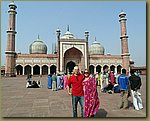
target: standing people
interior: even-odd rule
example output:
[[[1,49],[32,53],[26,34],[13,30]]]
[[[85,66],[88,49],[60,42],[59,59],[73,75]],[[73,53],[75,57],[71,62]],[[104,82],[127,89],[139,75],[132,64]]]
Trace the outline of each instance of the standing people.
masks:
[[[107,85],[106,80],[107,76],[106,78],[106,72],[104,70],[103,75],[103,87],[101,91],[103,92],[105,87],[107,87],[108,83]]]
[[[138,91],[140,88],[142,84],[141,83],[141,78],[139,76],[135,75],[134,70],[132,70],[130,71],[131,75],[129,78],[129,80],[131,87],[131,92],[133,100],[133,103],[135,110],[143,109],[142,100]]]
[[[42,75],[39,75],[39,80],[37,80],[37,83],[40,88],[41,86],[41,81]]]
[[[61,76],[58,72],[57,77],[57,88],[58,90],[61,89]]]
[[[67,88],[69,96],[70,95],[72,95],[72,99],[73,113],[73,117],[77,117],[77,107],[79,101],[81,108],[81,115],[83,118],[84,114],[84,107],[83,109],[84,101],[83,87],[82,82],[84,77],[82,76],[84,75],[79,73],[79,69],[78,66],[75,66],[74,68],[74,72],[72,76],[71,75],[68,81],[68,85]],[[72,90],[71,92],[70,88],[72,84]]]
[[[89,77],[89,71],[87,70],[85,70],[84,75],[83,85],[84,95],[84,117],[94,117],[94,116],[98,110],[99,108],[99,101],[97,89],[96,82],[95,78],[93,78]]]
[[[96,82],[97,87],[98,85],[98,72],[96,72],[95,76]]]
[[[110,84],[109,83],[109,70],[105,73],[106,75],[105,74],[106,79],[106,85]]]
[[[111,84],[114,85],[115,83],[115,76],[113,71],[112,70],[109,74]]]
[[[100,83],[100,73],[98,73],[97,76],[97,86],[98,86],[102,85]]]
[[[104,79],[103,74],[101,71],[100,75],[100,79],[101,87],[101,92],[103,90],[104,86],[104,81],[103,77]]]
[[[118,78],[120,75],[120,73],[117,73],[116,76],[116,82],[118,85]]]
[[[128,94],[129,84],[128,77],[126,75],[126,69],[122,69],[122,73],[118,78],[118,83],[120,88],[121,94],[120,93],[121,98],[121,102],[120,103],[119,108],[122,108],[127,109],[128,107]]]
[[[52,89],[52,75],[50,73],[48,76],[48,83],[47,87],[48,89]]]
[[[57,91],[57,77],[55,73],[52,75],[52,89],[53,91]]]
[[[68,89],[67,88],[68,82],[68,77],[66,73],[65,73],[63,77],[64,81],[64,90]]]
[[[63,73],[60,77],[60,86],[62,90],[64,87],[64,82]]]

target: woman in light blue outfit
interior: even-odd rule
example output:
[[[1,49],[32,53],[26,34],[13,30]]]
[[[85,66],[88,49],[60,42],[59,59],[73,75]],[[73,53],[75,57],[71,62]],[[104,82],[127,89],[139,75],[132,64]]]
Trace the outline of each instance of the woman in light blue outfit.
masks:
[[[57,89],[61,89],[61,75],[59,74],[57,74]]]

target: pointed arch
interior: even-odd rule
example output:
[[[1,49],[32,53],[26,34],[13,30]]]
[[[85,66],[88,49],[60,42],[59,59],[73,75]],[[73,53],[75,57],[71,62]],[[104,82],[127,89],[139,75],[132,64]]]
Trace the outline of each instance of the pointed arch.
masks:
[[[110,70],[114,72],[115,74],[115,67],[116,66],[112,65],[110,66]]]
[[[50,73],[53,74],[55,73],[56,75],[56,67],[57,66],[54,65],[50,66]]]
[[[17,65],[16,67],[17,75],[23,75],[23,67],[21,65]]]
[[[25,71],[24,74],[27,75],[31,74],[31,66],[30,65],[26,65],[24,68]]]
[[[121,74],[121,71],[122,67],[123,66],[119,65],[117,67],[117,73]]]
[[[39,65],[35,65],[33,68],[33,75],[40,75],[40,66]]]
[[[98,65],[96,67],[96,72],[100,73],[101,71],[101,67],[102,66]]]
[[[89,68],[90,74],[94,74],[94,65],[90,65]]]
[[[108,65],[104,65],[103,67],[103,71],[106,72],[108,71],[109,66]]]
[[[42,75],[48,75],[48,66],[47,65],[43,65],[42,68]]]

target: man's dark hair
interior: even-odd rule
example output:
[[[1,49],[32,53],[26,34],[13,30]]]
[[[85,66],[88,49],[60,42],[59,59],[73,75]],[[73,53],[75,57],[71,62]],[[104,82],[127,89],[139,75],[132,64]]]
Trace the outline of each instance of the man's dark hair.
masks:
[[[122,69],[122,73],[125,74],[126,74],[126,69]]]

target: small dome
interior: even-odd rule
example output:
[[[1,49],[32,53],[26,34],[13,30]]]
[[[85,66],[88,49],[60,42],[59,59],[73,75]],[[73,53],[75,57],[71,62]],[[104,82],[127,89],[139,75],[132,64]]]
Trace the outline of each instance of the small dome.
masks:
[[[75,39],[74,35],[72,35],[74,34],[69,31],[69,26],[68,24],[67,31],[61,38],[62,39]]]
[[[31,54],[47,54],[47,47],[44,43],[43,41],[38,38],[38,39],[31,44],[29,48],[30,55]]]
[[[104,55],[104,51],[105,51],[103,46],[98,42],[95,40],[92,44],[89,49],[90,54],[99,54]]]
[[[63,39],[75,39],[74,35],[70,32],[68,31],[60,38]]]

